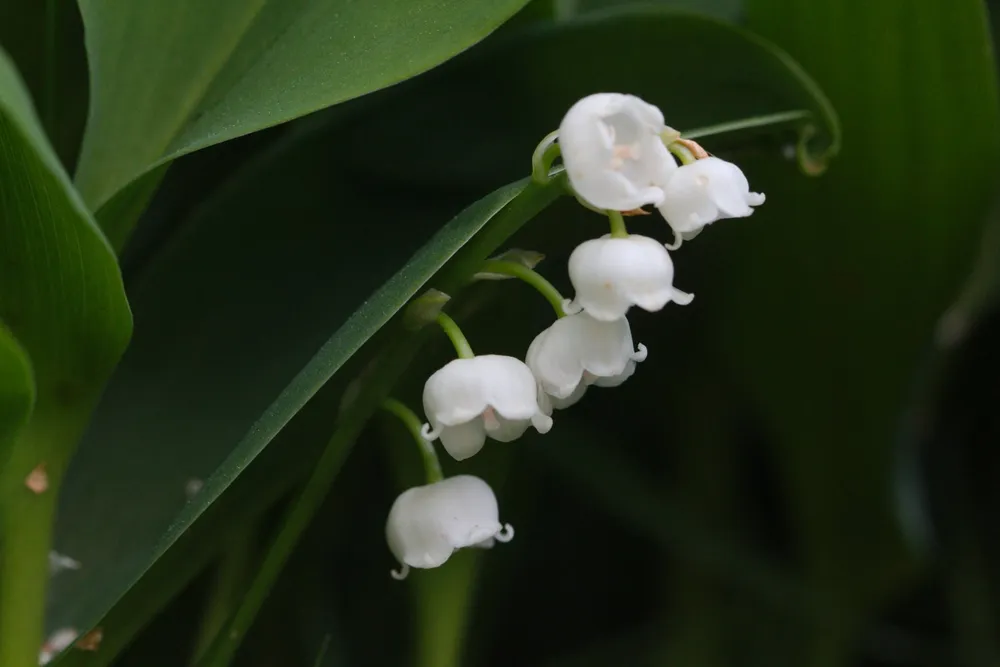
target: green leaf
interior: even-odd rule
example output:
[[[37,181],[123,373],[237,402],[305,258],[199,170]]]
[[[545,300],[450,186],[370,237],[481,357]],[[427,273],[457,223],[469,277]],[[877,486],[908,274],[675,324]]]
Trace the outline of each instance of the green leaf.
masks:
[[[455,204],[412,193],[402,199],[381,197],[348,180],[341,155],[335,149],[344,134],[330,131],[283,146],[249,168],[193,216],[184,231],[141,277],[133,291],[138,334],[78,455],[63,495],[56,547],[84,563],[83,570],[56,578],[49,625],[93,626],[126,594],[104,623],[122,621],[137,629],[158,607],[147,600],[173,594],[198,570],[187,565],[205,562],[215,552],[215,533],[261,497],[274,497],[273,484],[282,492],[297,475],[269,470],[240,500],[217,513],[215,500],[357,349],[401,308],[449,258],[526,188],[523,182],[502,189],[466,210],[406,262]],[[210,528],[200,532],[200,540],[179,539],[211,506]],[[189,479],[211,479],[188,505],[183,490]],[[150,570],[133,595],[125,593],[163,554],[175,567]],[[320,423],[331,429],[333,413],[324,409]],[[192,551],[174,559],[173,544]],[[296,215],[287,216],[287,201],[296,201]],[[231,252],[235,235],[240,239],[240,253]],[[506,237],[486,237],[493,246]]]
[[[33,408],[35,397],[35,384],[30,363],[23,349],[6,327],[0,324],[0,470],[5,466],[12,447],[21,428],[26,424]]]
[[[912,562],[890,502],[890,472],[895,428],[917,361],[968,265],[1000,163],[1000,113],[984,7],[978,0],[962,0],[946,4],[853,0],[749,0],[750,25],[783,46],[813,74],[836,106],[845,130],[842,156],[822,179],[795,179],[788,168],[756,161],[741,163],[755,188],[767,193],[767,202],[747,225],[723,223],[708,233],[726,248],[716,261],[729,270],[702,300],[720,344],[764,417],[776,447],[810,575],[823,589],[831,618],[821,642],[843,644],[821,650],[845,651],[857,612],[882,599],[911,570]]]
[[[744,0],[646,0],[638,2],[634,0],[555,0],[564,6],[563,15],[581,14],[603,10],[624,5],[647,5],[656,4],[680,10],[693,11],[736,22],[742,12]]]
[[[807,139],[802,164],[812,172],[820,171],[839,149],[839,120],[821,90],[790,57],[774,45],[737,27],[712,19],[655,6],[623,9],[588,15],[556,24],[541,24],[492,42],[422,79],[399,89],[396,104],[386,104],[368,112],[349,142],[365,168],[395,182],[425,186],[440,185],[478,189],[508,181],[524,173],[536,144],[557,126],[568,108],[581,97],[600,91],[621,91],[638,95],[663,109],[667,123],[680,131],[780,113],[789,143]],[[517,101],[515,113],[498,99]],[[594,48],[595,44],[614,44],[614,48]]]
[[[88,75],[82,24],[78,8],[73,0],[0,0],[0,43],[15,63],[33,99],[49,138],[67,170],[71,171],[79,151],[87,112],[88,90]]]
[[[39,390],[39,403],[58,409],[80,403],[89,407],[124,350],[131,332],[131,318],[114,254],[72,187],[38,123],[27,94],[8,58],[0,51],[0,137],[4,150],[0,157],[0,225],[0,263],[4,268],[4,279],[0,289],[0,316],[28,352],[34,367]]]
[[[77,180],[86,202],[96,211],[142,174],[183,154],[277,124],[402,81],[435,66],[476,43],[525,4],[525,0],[369,0],[361,3],[342,0],[220,0],[207,5],[199,0],[149,0],[139,3],[80,0],[93,83],[91,110]],[[120,248],[126,236],[118,229],[112,243]]]
[[[103,387],[127,344],[131,330],[131,318],[115,256],[73,188],[42,131],[24,87],[8,57],[0,51],[0,209],[0,265],[5,270],[0,288],[0,318],[30,357],[37,389],[37,400],[31,421],[22,429],[0,474],[0,527],[4,546],[0,565],[0,664],[19,665],[37,659],[48,570],[46,562],[55,498],[65,467]],[[47,473],[49,491],[35,493],[26,488],[25,479],[32,470]]]

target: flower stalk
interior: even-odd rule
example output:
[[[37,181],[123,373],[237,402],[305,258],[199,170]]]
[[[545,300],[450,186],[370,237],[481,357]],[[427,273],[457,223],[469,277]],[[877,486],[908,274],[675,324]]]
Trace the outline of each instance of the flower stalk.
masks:
[[[420,452],[425,472],[426,484],[431,484],[441,481],[443,477],[442,469],[433,444],[421,435],[422,422],[412,410],[396,399],[390,397],[383,402],[382,408],[397,417],[404,425],[413,437]]]
[[[484,264],[482,272],[505,275],[517,278],[530,285],[537,291],[552,305],[557,317],[562,317],[566,315],[563,306],[565,299],[555,286],[540,274],[523,264],[504,260],[487,260]]]
[[[436,320],[452,343],[458,357],[464,359],[472,359],[475,355],[471,346],[458,325],[455,320],[443,312],[437,314]]]
[[[692,150],[686,145],[678,140],[673,141],[667,147],[671,154],[678,158],[682,165],[687,165],[692,164],[697,161],[697,158]]]
[[[607,213],[609,220],[611,230],[610,234],[612,238],[628,238],[629,235],[626,226],[622,212],[615,210],[608,210]]]

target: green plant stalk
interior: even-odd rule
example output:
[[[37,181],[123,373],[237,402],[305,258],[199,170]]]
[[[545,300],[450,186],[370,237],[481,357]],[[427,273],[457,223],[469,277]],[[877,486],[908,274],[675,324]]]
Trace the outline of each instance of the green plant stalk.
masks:
[[[478,549],[463,549],[455,552],[444,567],[420,570],[399,586],[408,586],[413,598],[414,648],[413,667],[458,667],[462,660],[469,615],[469,608],[476,593],[475,580],[483,551]],[[397,486],[401,488],[412,486],[413,471],[406,456],[403,438],[396,429],[385,429],[384,440]]]
[[[51,490],[32,499],[26,496],[32,492],[25,489],[25,493],[7,497],[0,518],[4,536],[3,556],[0,562],[0,664],[16,667],[28,667],[37,663],[39,649],[43,641],[44,603],[49,572],[47,555],[51,544],[51,526],[55,511],[55,493]]]
[[[415,441],[420,452],[425,472],[425,477],[428,484],[432,484],[441,481],[443,477],[442,469],[433,444],[424,438],[422,434],[422,423],[413,411],[399,401],[393,398],[387,398],[383,403],[383,408],[401,420]]]
[[[812,114],[806,110],[795,110],[766,115],[751,117],[714,125],[701,127],[682,132],[681,136],[686,139],[694,139],[772,126],[781,126],[800,123],[811,118]]]
[[[313,472],[275,537],[238,609],[223,632],[219,634],[197,667],[225,667],[229,665],[255,617],[281,572],[282,568],[328,492],[354,442],[416,354],[426,337],[427,328],[410,334],[397,319],[391,326],[396,325],[398,333],[395,344],[390,344],[374,367],[366,383],[362,386],[349,414],[338,427],[329,441]],[[546,185],[530,184],[489,221],[471,241],[458,253],[441,278],[439,289],[449,294],[466,284],[485,259],[512,234],[566,191],[565,175],[561,173]]]
[[[488,260],[483,264],[482,272],[508,275],[519,279],[534,287],[552,306],[558,318],[566,315],[563,306],[565,300],[561,293],[545,278],[540,274],[527,266],[514,262],[502,260]]]
[[[252,572],[251,566],[256,532],[256,522],[249,522],[233,531],[227,536],[208,597],[207,603],[200,626],[193,654],[196,661],[206,652],[233,612],[240,600],[242,591],[246,585]]]
[[[675,142],[667,146],[668,150],[679,159],[682,165],[688,165],[694,163],[696,159],[692,152],[685,146],[679,143]]]
[[[611,237],[616,238],[626,238],[629,236],[623,216],[621,212],[613,210],[608,210],[606,213],[609,219],[611,231],[610,232]]]
[[[7,667],[35,667],[44,637],[44,622],[46,591],[50,575],[48,561],[59,489],[73,447],[88,413],[84,411],[82,421],[78,416],[39,408],[20,434],[0,476],[0,534],[4,543],[0,563],[0,665]],[[26,487],[26,478],[43,462],[48,487],[38,494]]]
[[[444,312],[439,312],[435,319],[452,343],[458,357],[464,359],[472,359],[475,355],[469,343],[461,329],[453,319]]]
[[[470,615],[470,608],[475,595],[475,581],[482,554],[481,550],[465,549],[457,552],[449,559],[445,567],[419,571],[419,576],[412,578],[415,587],[417,632],[416,667],[457,667],[461,665]]]

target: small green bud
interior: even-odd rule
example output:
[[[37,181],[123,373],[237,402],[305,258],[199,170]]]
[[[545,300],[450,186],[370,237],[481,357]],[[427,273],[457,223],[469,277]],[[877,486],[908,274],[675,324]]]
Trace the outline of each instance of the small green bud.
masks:
[[[491,260],[512,262],[524,266],[529,269],[532,269],[540,263],[544,258],[544,254],[535,251],[516,249],[510,249],[497,256],[490,258]],[[473,280],[503,280],[513,278],[514,276],[503,274],[488,272],[480,272],[473,275]]]
[[[417,330],[428,324],[433,323],[445,305],[450,299],[449,295],[435,289],[430,289],[409,303],[404,314],[404,325],[411,330]]]

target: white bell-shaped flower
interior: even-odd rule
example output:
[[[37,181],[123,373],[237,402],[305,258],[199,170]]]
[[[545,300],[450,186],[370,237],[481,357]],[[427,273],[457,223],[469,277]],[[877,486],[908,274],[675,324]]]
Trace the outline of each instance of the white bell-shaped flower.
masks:
[[[546,415],[551,415],[555,409],[565,409],[579,402],[584,396],[589,385],[586,383],[580,383],[576,389],[568,396],[564,398],[557,398],[547,394],[540,389],[539,403]]]
[[[659,311],[670,301],[686,306],[694,297],[673,287],[673,263],[664,245],[653,239],[635,234],[622,238],[606,235],[602,238],[585,241],[574,250],[569,259],[569,276],[576,293],[574,301],[569,304],[570,310],[581,308],[596,320],[613,321],[623,317],[633,304],[651,312]]]
[[[588,96],[575,103],[565,115],[559,129],[559,145],[570,183],[581,198],[597,208],[623,211],[635,209],[648,204],[658,204],[664,197],[663,186],[678,168],[659,135],[666,129],[662,112],[656,107],[634,96],[615,93],[601,93]]]
[[[691,239],[705,226],[719,219],[728,218],[747,217],[753,213],[753,208],[765,202],[765,194],[751,192],[748,181],[742,171],[735,164],[713,157],[707,157],[679,167],[665,184],[663,201],[656,206],[673,230],[684,239]]]
[[[611,321],[597,320],[585,311],[560,318],[535,338],[527,352],[526,362],[553,408],[562,409],[580,400],[587,386],[594,383],[606,387],[619,385],[634,373],[636,363],[646,359],[647,349],[641,344],[635,350],[628,321],[624,318]]]
[[[520,359],[499,355],[482,355],[471,358],[453,360],[430,376],[424,387],[423,404],[429,423],[424,425],[423,436],[430,441],[440,438],[442,445],[455,460],[467,459],[480,451],[487,437],[503,442],[508,442],[519,438],[531,424],[542,434],[551,429],[552,421],[541,409],[538,402],[538,389],[530,369]]]
[[[401,494],[392,505],[386,524],[386,537],[390,550],[402,566],[400,570],[391,572],[396,579],[404,579],[411,568],[435,568],[445,563],[455,550],[468,547],[492,547],[495,541],[506,542],[513,538],[514,531],[510,524],[502,525],[499,521],[498,506],[494,493],[486,482],[476,476],[458,475],[432,484],[411,488]]]

